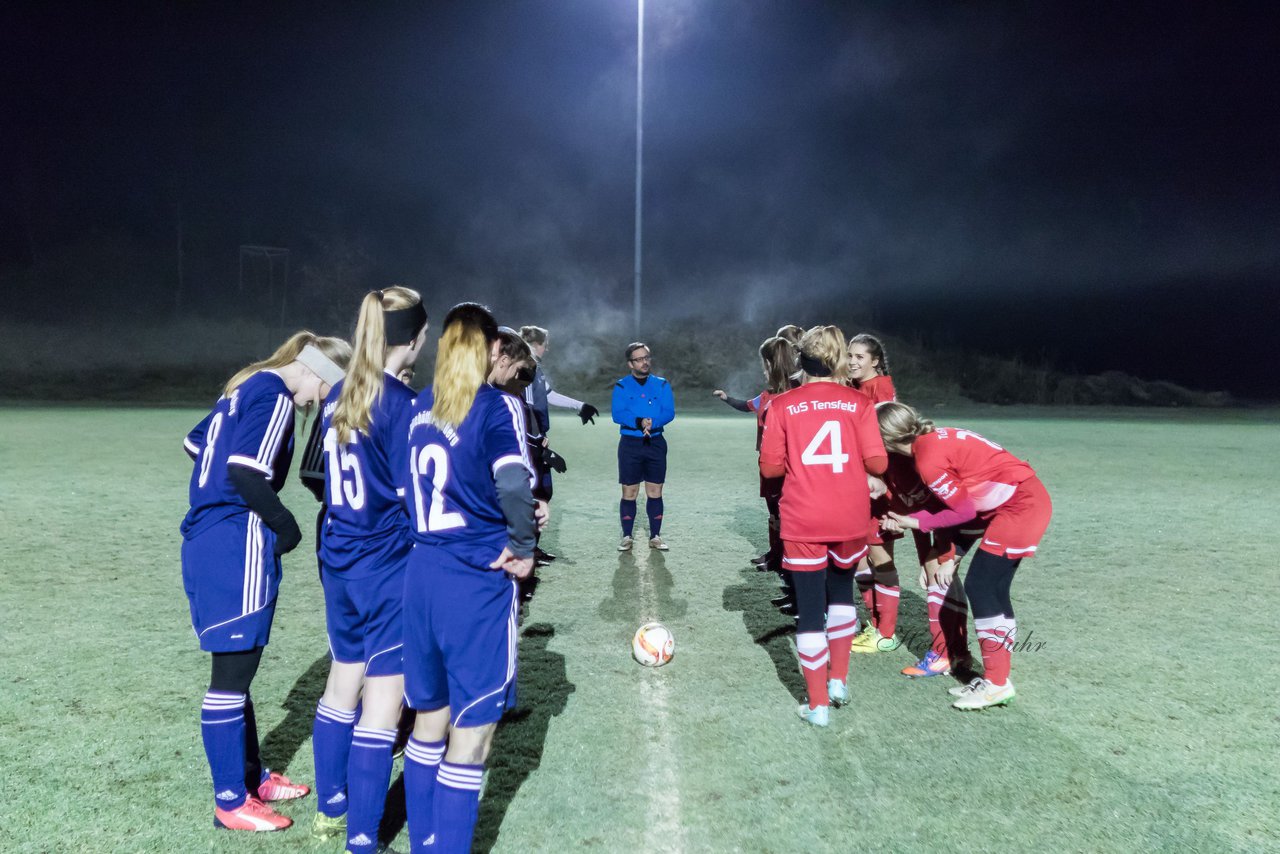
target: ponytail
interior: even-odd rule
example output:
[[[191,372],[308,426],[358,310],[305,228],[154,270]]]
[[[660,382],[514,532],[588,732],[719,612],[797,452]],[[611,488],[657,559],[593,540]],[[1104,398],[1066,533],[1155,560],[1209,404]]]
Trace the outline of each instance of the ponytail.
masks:
[[[373,291],[367,294],[362,301],[357,321],[354,342],[354,355],[345,376],[331,423],[337,431],[338,440],[343,443],[353,441],[357,432],[367,431],[371,423],[373,409],[377,406],[384,388],[382,375],[385,371],[388,343],[386,313],[421,305],[421,297],[416,291],[402,286],[394,286],[380,291]],[[418,315],[424,325],[426,314],[419,309]],[[421,331],[421,327],[413,333],[414,338]],[[398,340],[394,346],[406,343]]]
[[[468,415],[478,390],[487,380],[490,366],[489,343],[499,337],[498,327],[490,311],[485,307],[475,303],[461,303],[450,310],[445,318],[437,353],[433,386],[432,421],[456,429]]]

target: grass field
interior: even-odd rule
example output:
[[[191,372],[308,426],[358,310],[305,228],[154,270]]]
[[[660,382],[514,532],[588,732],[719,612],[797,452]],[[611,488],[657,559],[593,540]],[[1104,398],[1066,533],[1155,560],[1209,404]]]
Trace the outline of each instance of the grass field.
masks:
[[[1025,562],[1013,587],[1023,651],[1013,658],[1019,700],[1009,708],[966,714],[950,710],[941,680],[918,684],[897,675],[921,650],[925,603],[904,572],[903,630],[916,648],[855,659],[850,685],[856,700],[820,732],[793,717],[803,691],[788,620],[768,606],[774,583],[745,562],[764,545],[764,511],[755,489],[752,419],[732,414],[682,417],[671,427],[666,536],[671,552],[616,553],[615,431],[558,419],[552,436],[571,467],[558,481],[549,549],[558,554],[523,622],[519,712],[499,730],[477,834],[478,847],[500,851],[1241,851],[1280,850],[1277,676],[1280,521],[1272,491],[1280,476],[1275,420],[1269,416],[1123,416],[1103,412],[1078,418],[976,415],[962,421],[1033,462],[1054,496],[1056,516],[1039,558]],[[194,643],[180,581],[177,526],[185,510],[189,466],[180,439],[202,413],[186,410],[8,408],[0,412],[0,850],[75,852],[320,851],[306,834],[314,798],[283,806],[301,825],[281,834],[232,834],[212,830],[210,787],[197,721],[209,663]],[[288,557],[274,633],[254,690],[267,763],[305,782],[312,778],[310,723],[327,667],[321,595],[313,561],[303,549]],[[645,670],[629,661],[629,635],[647,617],[665,621],[677,636],[677,657],[661,670]],[[294,482],[285,495],[301,521],[314,516],[311,498]],[[396,783],[385,830],[399,832],[403,813]]]

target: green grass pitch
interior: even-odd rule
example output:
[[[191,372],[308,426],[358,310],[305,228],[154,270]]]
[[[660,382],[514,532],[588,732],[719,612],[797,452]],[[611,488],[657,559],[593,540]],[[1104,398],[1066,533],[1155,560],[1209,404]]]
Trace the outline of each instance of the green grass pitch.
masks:
[[[1280,848],[1276,649],[1280,648],[1276,425],[1271,417],[1084,414],[1028,416],[986,411],[954,422],[978,430],[1034,463],[1053,496],[1057,511],[1040,556],[1023,564],[1013,589],[1024,650],[1013,658],[1019,700],[1011,707],[964,715],[949,708],[942,679],[916,684],[897,675],[921,650],[925,606],[911,571],[904,571],[903,628],[916,648],[853,660],[853,707],[835,711],[825,732],[802,726],[792,711],[803,693],[789,621],[768,606],[774,583],[745,562],[764,545],[764,508],[756,493],[752,419],[732,413],[683,416],[671,426],[665,553],[616,553],[615,430],[558,417],[552,436],[571,466],[559,479],[548,548],[558,554],[523,622],[519,712],[498,732],[477,833],[478,847],[500,851],[1255,851]],[[307,837],[314,797],[282,806],[300,824],[281,834],[233,834],[212,829],[211,791],[197,720],[209,664],[192,637],[179,572],[179,533],[190,468],[180,440],[202,412],[172,409],[8,408],[0,416],[0,851],[70,852],[339,851]],[[254,692],[267,763],[305,782],[312,779],[310,724],[327,666],[322,604],[314,563],[305,548],[287,557],[276,624]],[[629,659],[629,637],[650,617],[670,625],[678,643],[672,664],[645,670]],[[315,507],[294,477],[285,497],[306,527]],[[388,829],[403,822],[395,783]]]

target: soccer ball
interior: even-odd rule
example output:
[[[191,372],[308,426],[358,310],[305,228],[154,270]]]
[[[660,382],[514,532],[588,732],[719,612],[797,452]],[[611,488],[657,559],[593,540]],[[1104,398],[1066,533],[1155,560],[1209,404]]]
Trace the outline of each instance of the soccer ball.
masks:
[[[669,629],[659,622],[650,622],[641,626],[635,633],[632,643],[633,656],[637,662],[648,667],[658,667],[670,661],[674,653],[674,639]]]

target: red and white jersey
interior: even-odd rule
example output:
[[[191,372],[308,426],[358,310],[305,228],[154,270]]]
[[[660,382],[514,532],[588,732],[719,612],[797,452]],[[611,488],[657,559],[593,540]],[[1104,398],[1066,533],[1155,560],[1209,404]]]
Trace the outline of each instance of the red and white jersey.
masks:
[[[1015,457],[1000,446],[969,430],[949,428],[938,428],[915,439],[912,446],[916,469],[925,485],[950,508],[956,508],[967,498],[971,499],[979,514],[990,512],[1010,499],[1018,484],[1035,476],[1035,472],[1029,464]]]
[[[842,542],[865,538],[871,505],[863,460],[886,455],[871,400],[861,392],[834,382],[813,382],[772,397],[762,441],[760,456],[761,464],[785,467],[785,477],[780,504],[781,538],[798,542]]]
[[[858,390],[870,397],[873,403],[892,402],[896,401],[896,392],[890,375],[880,375],[859,384]]]

